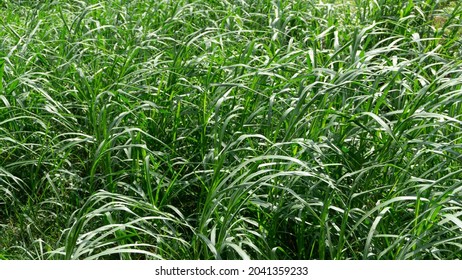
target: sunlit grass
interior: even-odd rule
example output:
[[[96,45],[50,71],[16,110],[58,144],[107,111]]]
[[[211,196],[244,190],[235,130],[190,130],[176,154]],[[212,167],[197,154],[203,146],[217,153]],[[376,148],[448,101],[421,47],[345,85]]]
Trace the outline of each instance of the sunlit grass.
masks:
[[[225,1],[202,0],[56,1],[2,1],[0,12],[0,259],[460,259],[462,244],[462,76],[461,5],[456,1],[309,1],[285,0]]]

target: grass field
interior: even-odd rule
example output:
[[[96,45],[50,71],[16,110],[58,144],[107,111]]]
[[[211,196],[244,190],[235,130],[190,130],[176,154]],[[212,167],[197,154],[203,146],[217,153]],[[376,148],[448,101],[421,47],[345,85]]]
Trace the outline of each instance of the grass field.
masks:
[[[4,0],[0,2],[0,259],[461,259],[462,252],[462,4],[458,1],[414,0],[332,1],[308,0],[64,0],[22,1]]]

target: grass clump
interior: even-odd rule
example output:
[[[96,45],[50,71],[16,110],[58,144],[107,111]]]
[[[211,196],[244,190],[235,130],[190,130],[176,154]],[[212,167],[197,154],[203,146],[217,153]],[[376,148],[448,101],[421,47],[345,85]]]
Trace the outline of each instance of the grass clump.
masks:
[[[217,1],[210,0],[178,1],[141,0],[123,1],[3,1],[0,16],[0,259],[461,259],[462,122],[461,5],[456,1],[299,1],[295,0]]]

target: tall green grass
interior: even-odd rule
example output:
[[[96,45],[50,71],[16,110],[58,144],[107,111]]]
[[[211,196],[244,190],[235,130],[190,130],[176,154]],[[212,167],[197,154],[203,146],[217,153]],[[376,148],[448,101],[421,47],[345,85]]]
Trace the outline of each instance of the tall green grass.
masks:
[[[462,257],[462,45],[462,6],[458,1],[398,0],[357,1],[239,0],[217,1],[213,0],[15,1],[1,1],[0,18],[0,259],[458,259]]]

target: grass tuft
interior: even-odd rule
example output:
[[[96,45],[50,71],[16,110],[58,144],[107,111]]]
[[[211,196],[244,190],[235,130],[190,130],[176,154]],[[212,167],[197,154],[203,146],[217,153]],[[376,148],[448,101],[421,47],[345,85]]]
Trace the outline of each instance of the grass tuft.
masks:
[[[462,6],[458,1],[388,0],[366,1],[269,0],[241,1],[189,0],[52,1],[1,1],[0,8],[0,259],[441,259],[461,259],[462,216],[462,58],[461,34]]]

